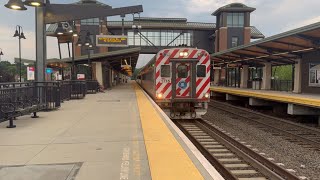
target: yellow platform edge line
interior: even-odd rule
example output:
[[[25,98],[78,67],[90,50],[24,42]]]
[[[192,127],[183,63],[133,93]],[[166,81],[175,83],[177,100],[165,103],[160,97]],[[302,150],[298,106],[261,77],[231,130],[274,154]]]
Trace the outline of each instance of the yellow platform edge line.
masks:
[[[214,92],[226,93],[230,93],[230,94],[243,96],[259,98],[263,99],[276,101],[281,102],[297,104],[311,106],[316,107],[320,107],[320,100],[308,98],[300,97],[295,97],[283,95],[272,95],[268,93],[262,92],[253,92],[244,90],[228,89],[223,88],[219,87],[211,87],[210,90]]]
[[[154,108],[149,100],[138,85],[136,83],[132,86],[135,89],[137,100],[140,116],[143,132],[147,154],[148,157],[151,175],[153,180],[203,180],[203,177],[192,161],[182,147],[177,141],[174,136],[166,125],[163,121],[156,109]]]

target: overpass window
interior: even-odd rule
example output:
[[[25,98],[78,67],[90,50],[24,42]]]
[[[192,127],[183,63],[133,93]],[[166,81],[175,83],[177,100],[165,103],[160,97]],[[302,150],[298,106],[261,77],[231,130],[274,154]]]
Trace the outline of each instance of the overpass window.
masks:
[[[81,20],[81,25],[99,25],[100,23],[100,22],[99,18],[94,18],[90,19],[85,19]]]
[[[186,65],[179,65],[177,69],[178,74],[178,78],[187,78],[188,74],[188,66]]]
[[[182,34],[182,30],[142,30],[140,36],[140,33],[136,33],[132,30],[128,30],[128,41],[129,45],[134,46],[140,46],[140,42],[142,46],[153,46],[153,44],[156,46],[167,46],[171,41],[172,43],[168,46],[177,46],[182,44],[186,44],[189,46],[193,45],[192,40],[192,31],[188,31]]]
[[[320,88],[320,63],[310,63],[309,66],[309,86],[319,86]]]
[[[230,27],[244,27],[244,13],[227,13],[227,26]]]
[[[206,66],[204,65],[198,65],[197,68],[197,77],[206,77]]]
[[[239,38],[237,37],[232,37],[232,47],[237,47],[239,44],[239,40],[238,42]]]
[[[161,65],[161,77],[171,77],[170,74],[171,70],[170,72],[170,65]]]

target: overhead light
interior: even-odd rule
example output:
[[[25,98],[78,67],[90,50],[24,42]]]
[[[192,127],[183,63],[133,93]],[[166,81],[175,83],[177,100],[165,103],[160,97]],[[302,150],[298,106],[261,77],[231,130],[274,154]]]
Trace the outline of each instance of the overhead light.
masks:
[[[26,36],[25,38],[23,31],[20,36],[21,39],[26,39]]]
[[[9,0],[7,4],[3,5],[6,7],[10,9],[17,10],[27,10],[27,9],[24,5],[21,0]]]
[[[77,43],[77,46],[82,46],[82,42],[80,38]]]
[[[77,33],[73,33],[73,37],[77,37],[79,35]]]
[[[71,33],[73,33],[73,30],[71,29],[68,31]]]
[[[59,35],[63,35],[64,34],[64,30],[61,23],[58,23],[58,28],[57,26],[56,33]]]
[[[38,7],[45,6],[45,3],[43,3],[43,0],[27,0],[23,3],[28,6]]]
[[[19,30],[16,30],[14,36],[12,37],[19,37],[20,35],[18,31]]]

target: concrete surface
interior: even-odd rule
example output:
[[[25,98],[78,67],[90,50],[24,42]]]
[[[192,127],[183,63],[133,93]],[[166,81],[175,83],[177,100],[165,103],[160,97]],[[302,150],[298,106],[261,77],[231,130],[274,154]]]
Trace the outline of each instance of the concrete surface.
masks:
[[[65,180],[68,174],[71,170],[75,163],[83,163],[79,171],[76,176],[76,180],[94,180],[119,179],[146,180],[151,179],[138,110],[135,93],[128,85],[123,85],[117,87],[113,90],[101,94],[89,95],[83,100],[76,100],[63,103],[60,110],[52,112],[39,112],[40,119],[32,119],[28,116],[20,117],[15,122],[18,128],[12,129],[5,128],[8,122],[0,123],[0,167],[0,179],[9,180],[30,180],[47,179]],[[57,164],[71,163],[71,165],[57,165]]]

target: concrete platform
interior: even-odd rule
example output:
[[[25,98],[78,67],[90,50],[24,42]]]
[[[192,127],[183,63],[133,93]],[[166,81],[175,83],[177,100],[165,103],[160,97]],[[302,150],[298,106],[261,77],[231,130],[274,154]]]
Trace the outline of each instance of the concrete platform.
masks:
[[[213,86],[210,88],[212,92],[228,94],[240,96],[245,97],[249,97],[261,99],[278,102],[295,104],[305,106],[316,108],[320,108],[320,96],[316,94],[298,94],[290,92],[285,92],[266,90],[262,90],[244,89],[240,88],[224,87]]]
[[[17,129],[6,129],[7,122],[0,123],[0,179],[11,180],[41,180],[45,179],[66,180],[70,179],[81,180],[131,179],[136,180],[161,179],[188,179],[192,180],[201,179],[212,179],[212,168],[198,159],[195,148],[190,150],[181,137],[165,123],[162,116],[138,87],[133,83],[119,86],[105,93],[89,95],[83,100],[70,101],[63,103],[60,110],[52,112],[40,112],[40,119],[32,119],[26,116],[16,120]]]

